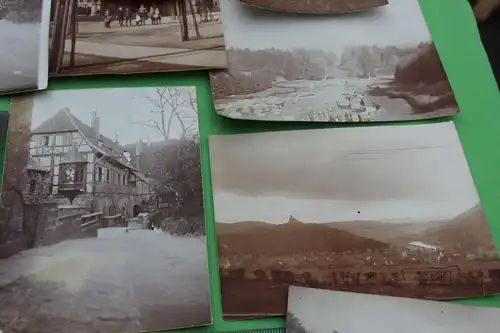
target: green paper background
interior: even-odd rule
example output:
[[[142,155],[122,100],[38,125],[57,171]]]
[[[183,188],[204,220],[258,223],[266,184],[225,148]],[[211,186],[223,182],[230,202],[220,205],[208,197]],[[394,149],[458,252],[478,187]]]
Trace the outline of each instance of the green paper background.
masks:
[[[420,0],[424,15],[456,96],[461,112],[454,120],[496,244],[500,249],[500,136],[497,131],[500,127],[500,96],[483,48],[480,42],[476,25],[466,0]],[[202,332],[214,332],[237,331],[284,327],[284,318],[257,319],[241,321],[226,321],[222,320],[212,199],[208,150],[208,136],[214,134],[230,134],[277,130],[308,129],[341,126],[346,124],[276,123],[232,120],[216,115],[213,106],[207,72],[179,73],[121,76],[105,76],[62,78],[50,80],[49,89],[68,89],[110,87],[181,86],[183,85],[196,86],[199,112],[205,204],[213,321],[212,326],[181,330],[195,333]],[[461,303],[500,307],[500,295],[456,301]],[[0,99],[0,110],[8,110],[9,98]],[[4,159],[6,148],[4,138],[0,152],[0,159]],[[363,123],[348,126],[371,126],[376,125]],[[441,120],[412,122],[414,123],[436,122]],[[403,125],[408,123],[397,123]]]

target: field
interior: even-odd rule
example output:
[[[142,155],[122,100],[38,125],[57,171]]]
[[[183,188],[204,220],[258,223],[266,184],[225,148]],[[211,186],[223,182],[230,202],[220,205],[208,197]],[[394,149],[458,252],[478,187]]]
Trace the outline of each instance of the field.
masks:
[[[239,268],[220,268],[222,302],[224,317],[228,319],[246,318],[286,314],[287,288],[292,285],[326,289],[428,299],[454,299],[459,287],[462,296],[459,298],[500,292],[500,261],[482,262],[480,270],[477,263],[471,263],[464,260],[458,264],[448,265],[436,265],[415,263],[406,265],[398,265],[374,268],[369,265],[344,269],[315,266],[313,261],[307,266],[299,266],[291,268],[284,268],[270,267],[265,269]]]

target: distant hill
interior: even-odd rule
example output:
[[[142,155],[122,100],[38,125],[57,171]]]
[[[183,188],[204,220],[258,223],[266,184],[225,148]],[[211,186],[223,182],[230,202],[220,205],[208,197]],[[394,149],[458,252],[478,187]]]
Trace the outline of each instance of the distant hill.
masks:
[[[484,215],[481,205],[478,204],[467,211],[449,220],[444,221],[440,220],[427,222],[411,223],[390,223],[375,221],[364,221],[334,222],[326,224],[329,227],[346,231],[362,237],[367,237],[394,245],[405,246],[412,241],[421,241],[428,244],[437,245],[449,250],[460,252],[466,252],[477,253],[479,248],[488,251],[496,251],[491,234]]]
[[[496,252],[495,246],[483,211],[481,205],[476,206],[450,220],[433,225],[425,230],[423,241],[433,242],[447,248],[453,249],[459,251],[477,252],[476,249],[481,248]]]
[[[220,255],[240,255],[247,254],[271,256],[278,256],[299,253],[307,253],[324,252],[341,253],[348,250],[361,251],[371,249],[388,248],[389,244],[372,239],[358,236],[346,231],[330,227],[324,224],[310,223],[304,223],[291,217],[289,222],[277,225],[261,222],[245,222],[230,224],[217,223],[216,228],[219,252]]]

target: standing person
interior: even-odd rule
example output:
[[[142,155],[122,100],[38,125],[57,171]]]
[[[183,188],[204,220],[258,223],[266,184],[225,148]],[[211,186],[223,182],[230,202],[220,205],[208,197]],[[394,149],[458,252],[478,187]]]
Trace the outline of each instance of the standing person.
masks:
[[[145,25],[146,15],[147,10],[143,4],[142,4],[139,9],[138,12],[140,19],[140,25]]]
[[[117,17],[118,19],[119,26],[122,27],[124,26],[124,17],[125,15],[123,7],[120,6],[118,9]]]
[[[138,10],[135,14],[135,17],[136,25],[139,26],[141,25],[141,18],[139,13]]]
[[[124,11],[124,16],[125,26],[127,26],[127,27],[132,25],[132,14],[127,6]]]
[[[104,24],[106,28],[110,28],[110,25],[112,17],[111,16],[109,10],[107,10],[105,11],[104,20]]]
[[[161,13],[158,7],[156,7],[155,12],[155,14],[154,12],[156,19],[155,17],[156,23],[157,24],[161,24]]]
[[[153,6],[150,6],[150,7],[147,13],[149,17],[150,19],[151,17],[151,23],[152,25],[156,23],[155,22],[153,15],[154,14],[154,10]]]

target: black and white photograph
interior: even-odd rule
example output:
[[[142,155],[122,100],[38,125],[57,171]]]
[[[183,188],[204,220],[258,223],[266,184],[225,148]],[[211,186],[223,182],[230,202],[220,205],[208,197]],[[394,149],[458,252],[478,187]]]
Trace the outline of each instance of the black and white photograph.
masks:
[[[409,299],[405,298],[331,291],[300,287],[291,287],[288,296],[288,309],[286,321],[286,333],[351,333],[368,331],[378,333],[398,333],[402,332],[413,333],[429,332],[440,333],[467,333],[477,331],[492,332],[498,329],[498,318],[500,314],[500,309],[496,308],[422,300]]]
[[[228,320],[285,315],[287,293],[290,285],[414,298],[440,300],[482,296],[500,292],[500,260],[454,124],[449,121],[434,124],[321,129],[209,136],[210,163],[217,242],[223,316]]]
[[[51,18],[52,29],[51,34],[50,76],[109,74],[122,74],[197,70],[227,68],[227,56],[225,51],[223,31],[220,17],[218,0],[159,0],[155,1],[117,0],[52,0],[53,8]]]
[[[215,109],[218,114],[232,118],[269,121],[359,122],[372,121],[402,121],[450,116],[457,114],[459,110],[446,74],[424,19],[418,0],[391,0],[387,5],[365,11],[340,15],[296,15],[255,8],[239,1],[221,0],[220,5],[229,65],[227,70],[213,71],[210,77]]]
[[[49,34],[49,28],[51,0],[0,0],[0,94],[12,93],[46,89],[48,84]]]
[[[116,88],[50,91],[13,99],[7,137],[8,149],[5,162],[0,213],[0,328],[3,332],[44,333],[67,332],[91,333],[98,332],[132,332],[173,329],[211,324],[208,268],[203,205],[196,95],[195,87],[151,87],[147,88]]]

